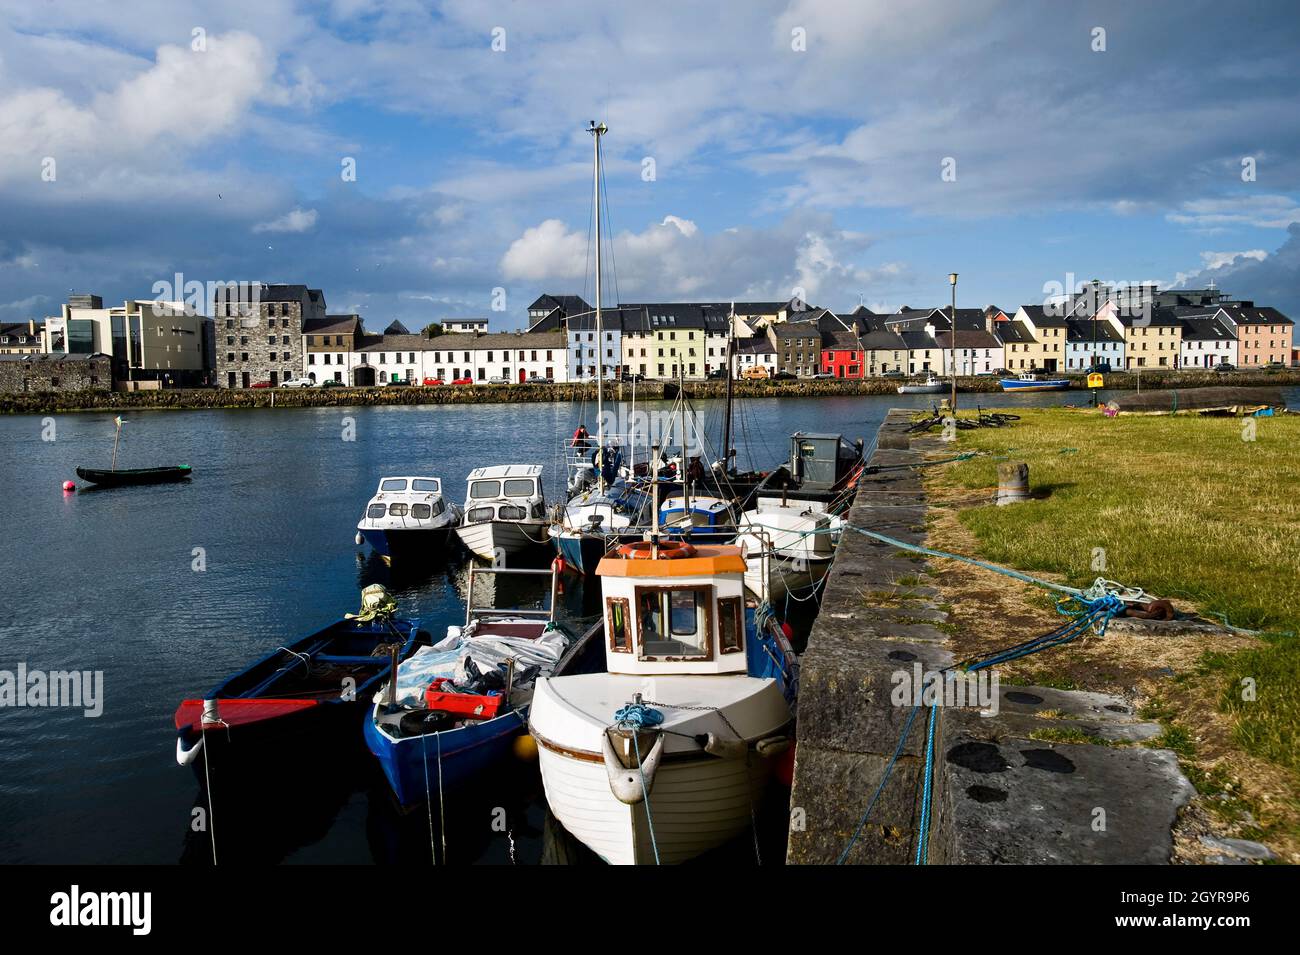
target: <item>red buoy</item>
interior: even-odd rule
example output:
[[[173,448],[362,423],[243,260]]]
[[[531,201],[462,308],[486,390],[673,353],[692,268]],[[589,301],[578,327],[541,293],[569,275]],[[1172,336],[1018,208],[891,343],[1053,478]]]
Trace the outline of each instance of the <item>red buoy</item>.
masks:
[[[796,746],[793,742],[786,750],[777,757],[772,771],[780,784],[787,788],[792,786],[794,770]]]
[[[68,480],[63,483],[63,490],[66,492],[76,492],[76,487],[75,482]]]

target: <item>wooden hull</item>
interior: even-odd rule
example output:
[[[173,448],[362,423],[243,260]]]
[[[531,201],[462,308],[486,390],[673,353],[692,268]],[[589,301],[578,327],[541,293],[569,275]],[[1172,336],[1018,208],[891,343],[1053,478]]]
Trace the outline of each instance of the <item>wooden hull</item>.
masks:
[[[148,484],[171,483],[187,480],[192,476],[192,469],[186,465],[152,468],[130,469],[96,469],[79,467],[75,469],[77,476],[100,487],[107,487]]]

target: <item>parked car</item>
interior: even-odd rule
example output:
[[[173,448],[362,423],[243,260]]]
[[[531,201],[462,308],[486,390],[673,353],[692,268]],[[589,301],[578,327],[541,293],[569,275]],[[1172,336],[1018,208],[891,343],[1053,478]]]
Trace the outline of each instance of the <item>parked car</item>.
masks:
[[[463,377],[452,380],[451,384],[455,386],[473,385],[475,381],[470,377]]]
[[[1101,362],[1094,365],[1088,369],[1088,373],[1111,373],[1112,368],[1109,362]]]
[[[253,382],[250,387],[254,389],[272,388],[272,383],[268,380]]]
[[[320,387],[325,388],[339,388],[346,387],[345,382],[330,379],[321,382]]]
[[[818,373],[813,376],[813,380],[826,380],[828,379],[833,380],[837,377],[834,373],[824,372],[822,373]]]
[[[724,368],[717,368],[709,371],[706,377],[710,380],[724,380],[727,376],[727,370]]]
[[[1227,373],[1236,371],[1236,367],[1231,363],[1227,362],[1223,362],[1215,367],[1215,371],[1221,373]]]
[[[404,387],[409,386],[413,383],[409,380],[403,379],[392,379],[385,383],[385,386],[390,387]]]
[[[1273,361],[1264,366],[1266,371],[1273,371],[1284,370],[1286,367],[1283,362],[1277,361]]]
[[[892,370],[883,373],[882,377],[889,379],[901,379],[906,377],[904,373],[900,370]]]
[[[624,382],[640,382],[646,380],[646,376],[636,373],[625,372],[620,376],[620,380]]]
[[[1002,377],[1010,376],[1012,374],[1008,369],[1004,368],[997,368],[992,371],[992,374],[997,376]]]
[[[510,384],[510,380],[508,377],[500,376],[494,376],[488,379],[488,384],[501,385]]]
[[[540,376],[535,374],[529,376],[526,383],[533,384],[553,384],[553,379],[549,377]]]
[[[309,378],[302,377],[284,381],[281,387],[292,388],[307,388],[314,387],[316,383]]]
[[[779,371],[771,376],[773,380],[782,381],[792,381],[798,379],[795,374],[785,371]]]
[[[742,371],[740,377],[746,380],[767,380],[770,376],[769,371],[765,366],[759,365],[755,365]]]
[[[441,378],[431,378],[427,377],[423,379],[422,385],[425,387],[435,387],[444,385],[444,380]]]

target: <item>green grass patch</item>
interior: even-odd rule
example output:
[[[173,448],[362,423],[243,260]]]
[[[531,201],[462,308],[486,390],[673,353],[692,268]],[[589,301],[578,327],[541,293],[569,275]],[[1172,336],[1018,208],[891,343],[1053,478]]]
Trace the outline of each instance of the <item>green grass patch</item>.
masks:
[[[1009,507],[969,508],[960,518],[979,541],[980,557],[1025,571],[1056,573],[1078,587],[1102,576],[1145,589],[1210,616],[1221,615],[1238,627],[1272,631],[1256,648],[1237,654],[1208,655],[1201,666],[1216,676],[1221,708],[1236,717],[1235,738],[1247,751],[1300,771],[1300,636],[1277,636],[1282,631],[1300,634],[1300,421],[1293,416],[1253,419],[1254,440],[1247,440],[1244,419],[1189,416],[1125,416],[1109,419],[1096,412],[1044,409],[1018,411],[1023,419],[1012,428],[958,432],[955,451],[981,450],[987,455],[946,466],[933,478],[968,488],[996,484],[996,456],[1009,455],[1029,465],[1032,501]],[[1255,679],[1256,700],[1241,699],[1242,679]]]

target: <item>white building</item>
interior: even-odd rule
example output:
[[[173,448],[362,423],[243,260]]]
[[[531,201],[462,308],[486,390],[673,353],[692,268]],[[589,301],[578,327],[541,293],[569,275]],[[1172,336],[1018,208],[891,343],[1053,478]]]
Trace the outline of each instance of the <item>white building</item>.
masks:
[[[1123,334],[1118,331],[1110,321],[1090,319],[1067,319],[1066,361],[1064,371],[1069,372],[1083,372],[1098,366],[1109,366],[1111,370],[1119,371],[1125,368],[1125,343]]]
[[[384,385],[396,381],[418,385],[426,381],[440,380],[445,384],[465,379],[484,384],[496,382],[523,383],[533,379],[548,379],[554,382],[567,382],[564,336],[559,332],[537,333],[514,332],[481,335],[455,334],[427,338],[421,335],[360,335],[354,347],[332,356],[335,366],[341,359],[346,365],[345,383],[358,386]],[[304,373],[328,371],[318,365],[314,365]]]
[[[484,318],[454,318],[441,321],[444,332],[451,333],[486,334],[488,330],[489,319]]]
[[[766,335],[761,334],[750,337],[736,340],[736,358],[735,373],[737,377],[745,378],[745,371],[758,367],[765,368],[769,378],[778,371],[777,350]]]
[[[621,314],[618,309],[601,309],[602,341],[598,343],[595,313],[569,317],[566,355],[567,381],[595,380],[598,361],[603,370],[603,375],[606,379],[617,378],[621,372],[623,363]]]
[[[1182,336],[1180,346],[1180,368],[1213,369],[1223,363],[1238,365],[1238,340],[1224,323],[1215,318],[1196,317],[1183,320]]]
[[[1003,343],[993,334],[985,330],[959,328],[957,332],[955,363],[958,377],[993,373],[997,369],[1004,368],[1005,354]],[[953,358],[951,333],[945,329],[933,332],[936,343],[942,351],[941,358],[941,375],[946,377],[952,374]],[[934,326],[926,326],[928,330]]]

